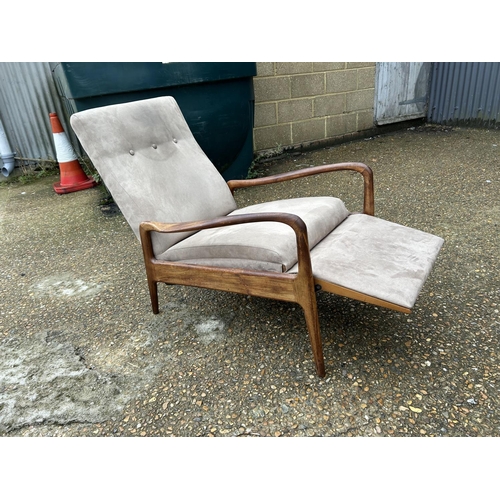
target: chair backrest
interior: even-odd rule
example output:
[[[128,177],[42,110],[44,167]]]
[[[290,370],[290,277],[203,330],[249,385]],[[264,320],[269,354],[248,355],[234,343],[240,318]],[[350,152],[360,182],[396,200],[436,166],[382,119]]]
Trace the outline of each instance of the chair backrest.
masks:
[[[71,124],[79,140],[112,196],[136,235],[139,239],[139,224],[144,221],[155,221],[168,223],[200,220],[226,215],[236,208],[235,201],[224,179],[196,142],[174,98],[167,96],[91,109],[76,113],[71,116]],[[163,252],[176,242],[188,236],[188,233],[153,235],[153,246],[155,254]]]

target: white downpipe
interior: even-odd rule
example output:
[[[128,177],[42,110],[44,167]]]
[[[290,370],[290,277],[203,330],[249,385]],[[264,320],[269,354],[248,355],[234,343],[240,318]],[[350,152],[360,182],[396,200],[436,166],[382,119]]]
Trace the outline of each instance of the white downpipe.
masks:
[[[0,161],[1,173],[7,178],[13,171],[15,162],[14,158],[15,154],[11,148],[2,123],[0,118]]]

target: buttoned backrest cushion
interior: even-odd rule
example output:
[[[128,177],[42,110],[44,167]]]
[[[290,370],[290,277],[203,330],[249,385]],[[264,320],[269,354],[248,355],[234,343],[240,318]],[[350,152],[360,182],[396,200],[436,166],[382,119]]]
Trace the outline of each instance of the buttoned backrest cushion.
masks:
[[[237,208],[234,199],[225,181],[195,140],[174,98],[168,96],[86,110],[72,115],[71,124],[83,147],[135,234],[139,238],[139,224],[144,221],[156,221],[170,223],[203,220],[225,215]],[[161,234],[153,233],[153,247],[155,254],[163,253],[173,244],[192,233]]]

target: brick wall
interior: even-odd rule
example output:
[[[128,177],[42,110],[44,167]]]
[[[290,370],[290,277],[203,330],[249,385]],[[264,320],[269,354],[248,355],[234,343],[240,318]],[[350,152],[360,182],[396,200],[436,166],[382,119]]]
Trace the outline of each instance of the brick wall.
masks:
[[[289,147],[303,146],[343,138],[348,138],[354,133],[373,128],[375,80],[375,63],[352,63],[348,62],[328,63],[305,62],[295,63],[261,62],[257,64],[257,75],[254,79],[255,100],[254,150],[258,152]]]

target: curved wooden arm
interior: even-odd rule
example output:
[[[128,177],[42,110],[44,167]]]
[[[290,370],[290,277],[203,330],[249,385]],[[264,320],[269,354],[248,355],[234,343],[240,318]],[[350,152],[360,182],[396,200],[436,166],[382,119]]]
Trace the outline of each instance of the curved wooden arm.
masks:
[[[206,288],[294,302],[300,305],[304,311],[317,372],[320,377],[325,377],[325,370],[315,292],[315,285],[312,269],[306,225],[301,218],[293,214],[268,212],[267,213],[236,215],[202,221],[175,224],[156,222],[144,222],[140,224],[140,233],[153,312],[159,314],[157,282]],[[227,268],[212,266],[198,266],[181,262],[156,261],[153,253],[151,233],[155,231],[166,233],[214,228],[252,222],[267,222],[281,222],[288,225],[294,230],[296,237],[298,264],[298,273],[292,273],[269,271],[259,271],[241,268]]]
[[[364,198],[363,213],[370,215],[374,215],[374,193],[373,172],[371,168],[362,163],[340,163],[313,167],[255,179],[235,180],[231,180],[227,183],[232,193],[237,189],[242,188],[270,184],[334,171],[352,170],[362,174],[364,179]]]
[[[307,273],[312,277],[312,270],[308,240],[307,227],[303,220],[298,216],[293,214],[277,212],[268,212],[266,213],[234,215],[206,220],[182,223],[166,223],[150,221],[145,221],[140,224],[139,228],[145,261],[149,262],[155,258],[153,251],[150,232],[169,233],[195,231],[212,228],[221,227],[254,222],[279,222],[289,225],[294,231],[296,236],[297,250],[297,254],[300,274]]]

